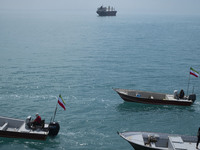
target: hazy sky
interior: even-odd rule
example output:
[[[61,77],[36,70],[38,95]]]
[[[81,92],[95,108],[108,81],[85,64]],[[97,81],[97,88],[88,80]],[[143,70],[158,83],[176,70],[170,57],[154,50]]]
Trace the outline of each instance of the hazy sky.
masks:
[[[96,8],[103,4],[105,6],[109,6],[107,5],[114,6],[118,11],[119,12],[124,12],[140,14],[195,14],[200,15],[200,0],[0,0],[0,10],[10,10],[14,9],[25,10],[23,9],[34,10],[38,9],[47,10],[51,9],[58,10],[65,10],[86,11],[96,11]]]

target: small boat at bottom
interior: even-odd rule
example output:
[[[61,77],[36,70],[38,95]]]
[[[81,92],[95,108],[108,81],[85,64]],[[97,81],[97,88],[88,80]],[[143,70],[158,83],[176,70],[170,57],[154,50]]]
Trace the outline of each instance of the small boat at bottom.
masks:
[[[148,104],[161,105],[176,105],[189,106],[193,104],[195,102],[196,98],[196,94],[192,94],[188,96],[185,96],[183,90],[181,95],[179,94],[178,96],[178,91],[176,90],[175,89],[174,94],[166,94],[162,93],[150,92],[135,90],[122,89],[114,88],[116,89],[112,89],[117,92],[121,98],[125,101],[132,102]]]
[[[118,133],[121,137],[130,143],[135,150],[195,150],[196,148],[197,137],[196,136],[192,136],[173,134],[162,133],[146,132],[124,132],[122,133]]]
[[[46,140],[47,136],[55,136],[58,134],[60,127],[58,123],[56,122],[52,122],[48,124],[47,125],[43,119],[42,122],[41,126],[37,126],[34,128],[31,127],[27,124],[29,124],[31,120],[31,116],[28,116],[26,120],[15,119],[13,118],[4,117],[0,116],[0,137],[15,138],[36,139],[34,140]]]

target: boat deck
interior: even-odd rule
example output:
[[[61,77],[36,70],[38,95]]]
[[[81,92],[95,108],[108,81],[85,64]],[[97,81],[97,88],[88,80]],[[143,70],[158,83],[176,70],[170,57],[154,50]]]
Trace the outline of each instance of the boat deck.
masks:
[[[196,145],[196,143],[188,142],[184,142],[180,136],[172,137],[171,135],[169,138],[169,148],[173,148],[171,149],[176,150],[178,149],[179,150],[179,149],[184,150],[190,150],[195,149]]]

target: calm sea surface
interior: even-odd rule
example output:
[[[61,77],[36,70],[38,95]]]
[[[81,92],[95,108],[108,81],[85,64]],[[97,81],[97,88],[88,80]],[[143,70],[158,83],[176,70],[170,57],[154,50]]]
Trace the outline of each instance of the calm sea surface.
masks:
[[[0,11],[0,115],[14,118],[25,119],[30,115],[34,118],[36,112],[40,113],[42,118],[49,122],[54,112],[57,102],[58,95],[61,94],[66,102],[66,112],[59,106],[56,117],[56,120],[60,122],[61,129],[57,137],[53,138],[49,138],[45,141],[38,141],[22,139],[12,139],[0,138],[0,149],[12,150],[13,149],[49,150],[53,149],[62,150],[75,150],[79,149],[84,150],[100,150],[104,149],[119,150],[123,149],[128,150],[132,149],[128,143],[118,136],[117,131],[147,131],[160,132],[195,135],[200,124],[200,83],[199,79],[191,76],[189,93],[191,93],[193,85],[197,98],[195,104],[190,107],[166,106],[158,106],[130,103],[124,102],[111,88],[120,88],[135,89],[166,93],[172,93],[175,89],[179,90],[183,88],[186,93],[190,66],[200,72],[200,16],[179,16],[139,15],[119,14],[115,17],[98,17],[95,12],[89,13],[76,13],[61,11]]]

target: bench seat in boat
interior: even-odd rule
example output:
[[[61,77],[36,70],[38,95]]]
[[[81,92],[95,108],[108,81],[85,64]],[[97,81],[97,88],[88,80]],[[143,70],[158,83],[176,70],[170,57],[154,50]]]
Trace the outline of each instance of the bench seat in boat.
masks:
[[[7,122],[3,124],[4,125],[0,127],[0,130],[3,131],[7,130],[8,126],[8,123]]]

